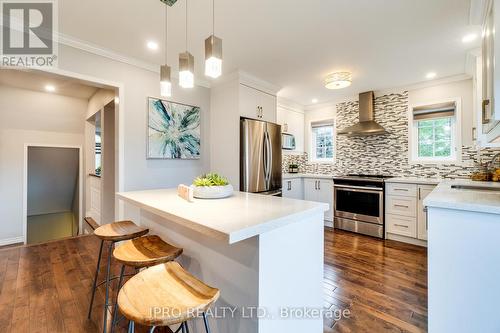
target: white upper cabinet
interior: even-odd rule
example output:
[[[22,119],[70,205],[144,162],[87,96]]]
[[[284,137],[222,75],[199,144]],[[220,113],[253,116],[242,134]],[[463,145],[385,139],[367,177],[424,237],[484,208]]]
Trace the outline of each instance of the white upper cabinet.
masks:
[[[500,143],[500,88],[499,90],[496,83],[500,82],[500,68],[498,64],[497,56],[500,56],[500,38],[496,39],[496,32],[500,26],[500,2],[497,0],[492,0],[483,2],[488,5],[486,17],[483,26],[482,53],[480,69],[476,75],[476,82],[479,107],[478,117],[479,121],[480,135],[482,136],[481,145],[487,145],[493,142]]]
[[[272,122],[276,123],[277,101],[276,94],[280,88],[242,72],[237,72],[221,78],[215,82],[210,91],[211,96],[210,121],[210,169],[225,176],[237,191],[240,185],[240,117]]]
[[[241,116],[254,119],[262,120],[270,122],[276,122],[276,117],[277,101],[276,96],[266,93],[243,84],[239,84],[239,94],[240,110]]]
[[[282,132],[285,133],[291,134],[295,137],[296,147],[294,151],[299,152],[304,152],[304,136],[305,118],[304,113],[298,110],[293,110],[286,108],[282,106],[278,106],[277,111],[277,123],[282,126]]]

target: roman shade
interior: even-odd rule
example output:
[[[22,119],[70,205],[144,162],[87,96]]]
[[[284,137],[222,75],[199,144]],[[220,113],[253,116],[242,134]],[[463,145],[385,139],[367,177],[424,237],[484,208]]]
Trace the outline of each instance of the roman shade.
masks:
[[[333,126],[334,124],[333,120],[326,120],[322,121],[317,121],[311,122],[311,127],[314,128],[322,127],[327,126]]]
[[[435,118],[452,117],[455,115],[456,106],[456,102],[444,102],[446,103],[441,103],[422,106],[414,107],[412,111],[414,120],[422,120]]]

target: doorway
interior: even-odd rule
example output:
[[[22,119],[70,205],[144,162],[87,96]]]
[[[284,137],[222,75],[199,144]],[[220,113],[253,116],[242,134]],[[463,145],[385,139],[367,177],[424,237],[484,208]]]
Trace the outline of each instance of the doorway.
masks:
[[[25,145],[25,232],[26,238],[24,243],[31,244],[69,237],[77,236],[81,230],[82,210],[82,164],[81,147]]]

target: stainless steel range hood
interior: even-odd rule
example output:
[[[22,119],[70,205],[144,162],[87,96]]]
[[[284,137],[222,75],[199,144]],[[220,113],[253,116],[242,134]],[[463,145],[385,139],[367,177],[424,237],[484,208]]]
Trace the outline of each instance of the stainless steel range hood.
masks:
[[[362,93],[359,96],[359,122],[356,124],[339,131],[338,134],[341,135],[354,136],[358,136],[379,135],[388,133],[385,128],[380,125],[374,121],[374,94],[373,90],[368,92]]]

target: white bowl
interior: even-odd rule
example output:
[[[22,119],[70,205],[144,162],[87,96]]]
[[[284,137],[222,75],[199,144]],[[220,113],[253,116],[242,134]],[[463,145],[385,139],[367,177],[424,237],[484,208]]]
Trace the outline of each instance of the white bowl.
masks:
[[[231,184],[223,186],[198,186],[192,185],[193,190],[193,194],[195,198],[206,199],[212,199],[225,198],[231,196],[233,193],[233,188]]]

